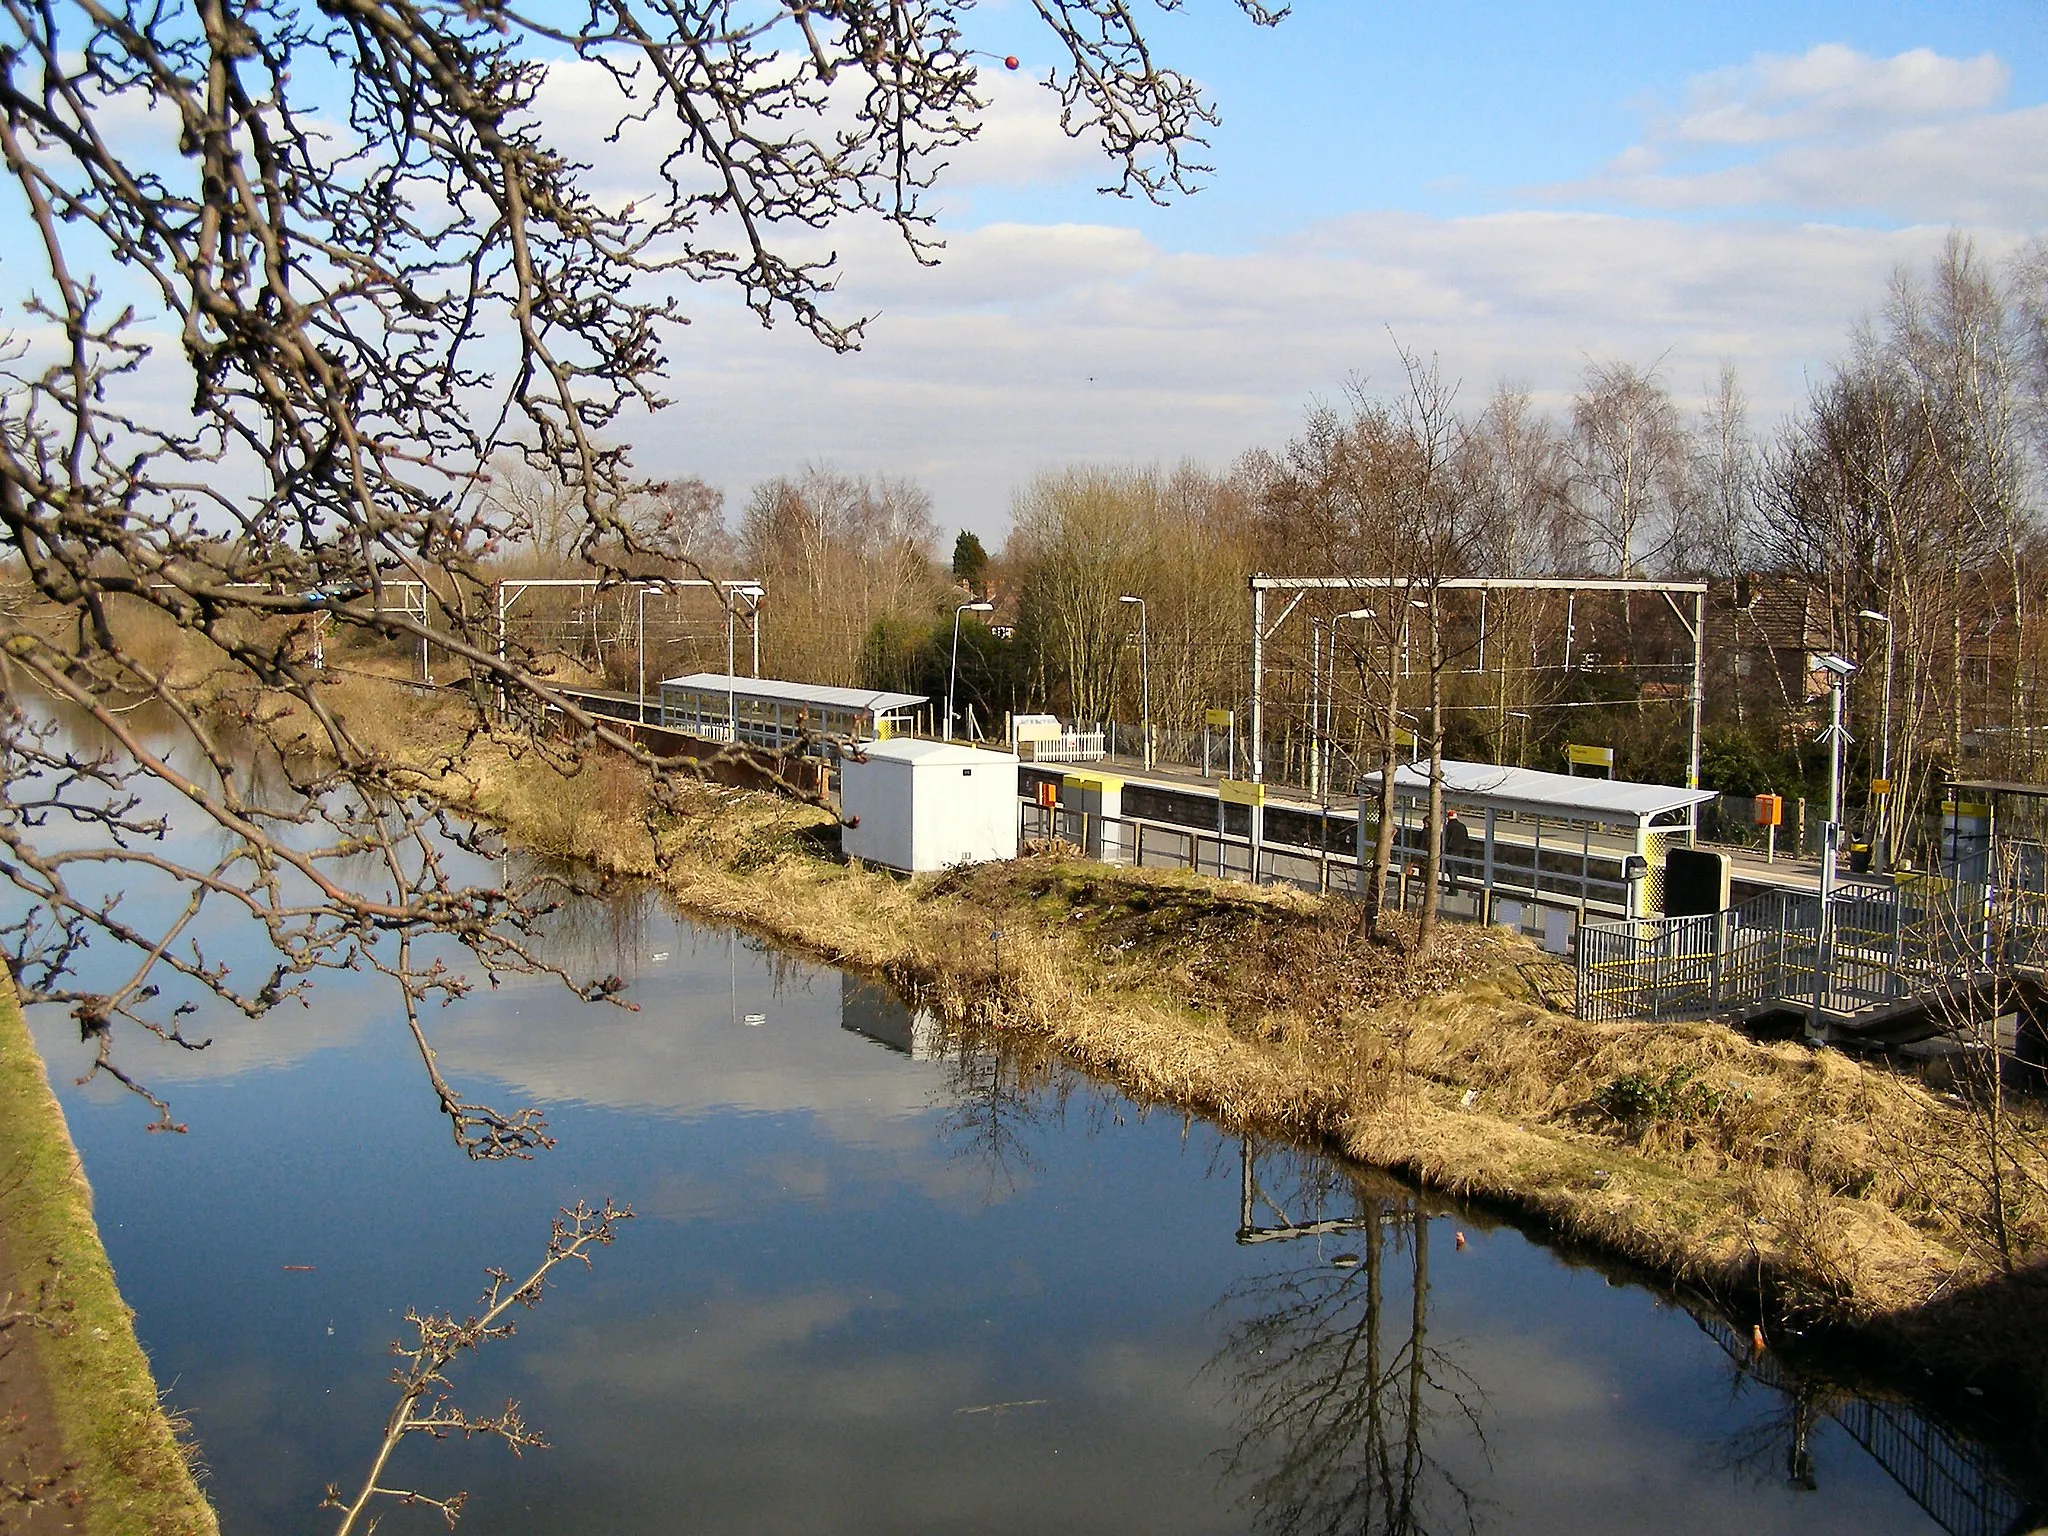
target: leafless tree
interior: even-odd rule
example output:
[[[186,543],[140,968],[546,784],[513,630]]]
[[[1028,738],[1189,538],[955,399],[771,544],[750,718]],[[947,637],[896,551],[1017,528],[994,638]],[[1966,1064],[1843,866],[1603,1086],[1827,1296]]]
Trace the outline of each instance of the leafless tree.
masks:
[[[814,465],[795,478],[779,477],[757,487],[743,514],[738,535],[738,556],[749,573],[765,580],[778,608],[794,617],[770,629],[765,648],[771,670],[833,683],[852,684],[864,636],[876,619],[929,612],[942,585],[936,560],[938,533],[928,492],[913,482],[895,476],[856,476]]]
[[[5,956],[24,1001],[68,1005],[107,1073],[116,1026],[131,1023],[193,1046],[152,1002],[167,975],[254,1016],[299,993],[313,971],[375,955],[400,971],[409,1003],[460,983],[392,946],[403,936],[448,932],[491,967],[534,965],[520,938],[537,893],[467,883],[453,871],[429,789],[334,701],[304,642],[311,626],[438,651],[474,683],[474,731],[528,739],[545,705],[575,733],[627,745],[493,642],[487,565],[504,520],[485,493],[487,465],[512,452],[564,490],[577,524],[565,541],[597,573],[623,575],[658,542],[631,511],[659,493],[612,438],[629,410],[654,407],[690,283],[734,287],[764,322],[789,321],[834,350],[856,345],[864,322],[829,309],[832,261],[803,254],[807,235],[865,217],[893,228],[925,262],[940,251],[925,196],[982,111],[965,0],[602,0],[573,15],[492,0],[90,0],[40,7],[7,0],[0,65],[0,148],[23,211],[28,323],[6,343],[0,385],[0,517],[27,596],[0,616],[0,850],[29,915],[5,929]],[[1071,132],[1102,144],[1122,192],[1158,197],[1190,183],[1212,109],[1195,83],[1155,62],[1125,0],[1045,0],[1036,7],[1066,56],[1049,78]],[[199,913],[232,907],[260,924],[277,951],[275,968],[245,978],[196,943]],[[570,137],[611,126],[614,140],[658,146],[630,197],[597,190]],[[469,1113],[443,1090],[463,1143],[479,1154],[538,1145],[533,1121]],[[169,926],[131,925],[112,895],[132,871],[177,889]],[[225,853],[182,862],[162,844],[171,821],[217,829]],[[93,945],[128,956],[116,982],[75,979]],[[90,749],[51,727],[48,700],[92,723]],[[251,758],[284,764],[279,800],[253,789]],[[397,585],[433,582],[439,611],[423,620]],[[587,93],[577,113],[548,110],[547,90],[566,81]],[[150,700],[170,737],[152,737],[127,710]],[[142,810],[145,781],[169,793],[169,812]],[[1278,19],[1253,0],[1235,1],[1256,22]]]
[[[1669,565],[1685,532],[1685,437],[1675,406],[1655,366],[1645,369],[1617,359],[1589,365],[1573,407],[1573,489],[1588,556],[1604,569],[1624,578]]]
[[[1146,531],[1156,519],[1160,489],[1156,475],[1141,471],[1077,468],[1038,477],[1013,500],[1013,530],[1004,559],[1017,584],[1021,634],[1036,664],[1041,695],[1063,696],[1074,719],[1092,723],[1111,718],[1127,662],[1125,638],[1129,622],[1117,598],[1138,593],[1146,568]]]

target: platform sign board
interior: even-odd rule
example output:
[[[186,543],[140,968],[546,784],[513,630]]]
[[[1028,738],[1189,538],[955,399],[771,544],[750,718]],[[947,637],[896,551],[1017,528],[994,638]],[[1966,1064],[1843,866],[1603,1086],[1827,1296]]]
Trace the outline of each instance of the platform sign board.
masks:
[[[1874,777],[1870,782],[1870,793],[1874,795],[1885,795],[1891,791],[1892,785],[1889,779],[1881,777]]]
[[[1233,712],[1228,709],[1212,709],[1205,710],[1204,721],[1206,726],[1216,729],[1227,729],[1233,724]]]
[[[1593,767],[1606,768],[1611,774],[1615,765],[1615,752],[1612,747],[1568,744],[1566,748],[1567,763],[1572,767]]]
[[[1226,779],[1219,781],[1219,796],[1224,803],[1252,806],[1263,806],[1266,786],[1261,782]]]

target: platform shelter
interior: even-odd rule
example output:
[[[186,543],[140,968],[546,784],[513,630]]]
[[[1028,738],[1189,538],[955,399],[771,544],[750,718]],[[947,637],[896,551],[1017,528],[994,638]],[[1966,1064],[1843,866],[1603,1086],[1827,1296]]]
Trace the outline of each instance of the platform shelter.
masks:
[[[1448,898],[1469,897],[1476,917],[1521,928],[1543,926],[1521,910],[1526,905],[1599,917],[1651,915],[1662,910],[1663,854],[1669,846],[1694,839],[1699,806],[1716,798],[1715,792],[1655,784],[1585,778],[1502,765],[1446,760],[1442,765],[1446,822],[1443,875]],[[1421,763],[1396,768],[1396,858],[1418,865],[1427,846],[1428,766]],[[1360,830],[1369,850],[1380,775],[1362,778]]]
[[[660,725],[716,741],[738,739],[740,743],[780,750],[805,733],[859,741],[885,739],[908,732],[916,710],[927,702],[926,697],[904,693],[719,674],[700,673],[663,680],[659,685]]]

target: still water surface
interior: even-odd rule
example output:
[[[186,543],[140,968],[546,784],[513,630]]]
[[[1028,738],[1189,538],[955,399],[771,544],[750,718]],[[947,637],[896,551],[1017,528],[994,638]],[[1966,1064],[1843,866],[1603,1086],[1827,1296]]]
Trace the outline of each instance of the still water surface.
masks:
[[[428,1017],[449,1076],[472,1099],[544,1106],[559,1146],[529,1163],[473,1164],[451,1146],[385,982],[343,973],[255,1026],[211,1008],[187,1031],[216,1041],[196,1057],[130,1044],[126,1063],[170,1097],[188,1136],[146,1136],[142,1106],[110,1084],[71,1085],[90,1058],[65,1017],[32,1018],[91,1179],[106,1245],[169,1400],[193,1419],[228,1536],[332,1530],[322,1489],[359,1483],[392,1402],[389,1349],[408,1307],[467,1309],[491,1264],[519,1272],[539,1258],[558,1206],[613,1196],[638,1214],[589,1272],[569,1270],[517,1333],[457,1366],[458,1402],[485,1413],[514,1396],[553,1447],[516,1459],[495,1443],[409,1441],[386,1481],[440,1495],[469,1490],[462,1530],[493,1533],[1200,1532],[2006,1532],[2022,1506],[1975,1447],[1908,1405],[1827,1392],[1753,1364],[1740,1331],[1394,1182],[1140,1107],[1082,1076],[953,1044],[873,986],[680,919],[650,892],[579,900],[555,916],[548,952],[580,973],[625,975],[636,1010],[577,1003],[553,983],[513,983]],[[388,1512],[385,1533],[444,1529],[431,1510]],[[254,969],[260,957],[220,930],[211,950]]]

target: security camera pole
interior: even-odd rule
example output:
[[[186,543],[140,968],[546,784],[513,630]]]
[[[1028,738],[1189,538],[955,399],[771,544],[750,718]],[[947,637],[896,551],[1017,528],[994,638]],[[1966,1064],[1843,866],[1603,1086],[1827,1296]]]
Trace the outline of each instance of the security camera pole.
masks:
[[[1827,1042],[1827,1028],[1821,1016],[1829,969],[1829,943],[1830,914],[1840,813],[1840,789],[1843,743],[1848,739],[1842,724],[1842,695],[1847,680],[1857,667],[1837,655],[1821,657],[1820,665],[1829,675],[1831,722],[1821,739],[1828,743],[1830,770],[1829,811],[1823,829],[1812,1005],[1805,1033],[1808,1044],[1818,1046]]]

